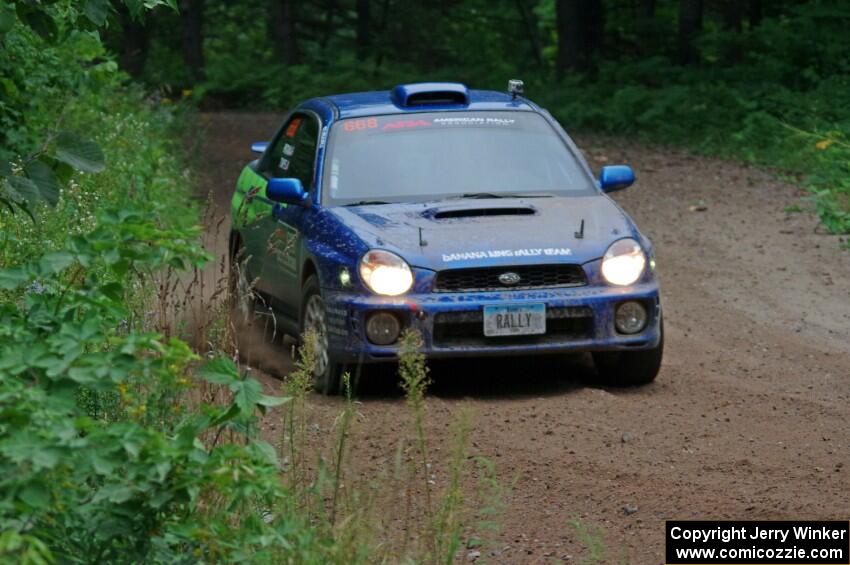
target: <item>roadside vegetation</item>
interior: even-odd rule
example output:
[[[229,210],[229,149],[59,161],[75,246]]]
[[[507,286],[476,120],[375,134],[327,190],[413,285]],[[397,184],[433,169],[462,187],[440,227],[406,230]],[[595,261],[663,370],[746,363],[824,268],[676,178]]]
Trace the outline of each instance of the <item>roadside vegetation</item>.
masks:
[[[701,153],[724,156],[774,168],[811,192],[804,205],[818,214],[827,232],[850,234],[850,60],[846,55],[850,7],[841,2],[813,1],[791,5],[758,22],[734,30],[709,20],[694,43],[700,56],[699,64],[679,65],[670,55],[633,53],[610,61],[602,56],[593,72],[569,77],[543,98],[567,127],[690,148]],[[668,5],[667,21],[672,24],[673,12]],[[633,37],[634,45],[640,45],[640,36]]]
[[[359,481],[346,440],[359,423],[351,390],[325,446],[308,443],[306,396],[314,363],[308,335],[295,370],[276,391],[266,391],[237,357],[230,314],[235,296],[204,304],[200,320],[187,317],[193,299],[207,300],[200,273],[211,258],[206,250],[183,138],[193,118],[190,104],[147,92],[130,82],[99,39],[114,10],[134,18],[151,17],[148,10],[174,10],[167,2],[0,2],[0,90],[0,137],[0,524],[0,561],[8,563],[194,563],[198,562],[343,563],[386,561],[452,562],[466,525],[473,522],[473,509],[492,508],[497,489],[491,466],[466,459],[469,418],[459,421],[448,469],[437,478],[428,451],[425,366],[412,341],[402,371],[411,406],[408,433],[401,433],[395,468]],[[281,437],[262,435],[261,418],[284,418]],[[482,489],[464,494],[460,483],[475,468]],[[208,283],[217,288],[227,288],[221,280]]]
[[[828,232],[850,234],[850,61],[846,56],[850,6],[840,0],[684,0],[496,0],[461,0],[442,2],[280,0],[263,4],[193,0],[179,13],[159,11],[140,23],[111,27],[106,39],[122,56],[125,68],[147,84],[178,97],[186,90],[205,106],[282,109],[305,98],[329,93],[387,88],[402,82],[429,80],[461,80],[474,87],[504,90],[508,78],[524,78],[528,96],[544,105],[573,133],[599,133],[680,147],[770,167],[806,187],[810,194],[801,207],[818,214]]]
[[[201,358],[182,341],[162,334],[152,300],[163,271],[200,266],[208,257],[199,244],[198,212],[192,204],[179,142],[180,112],[170,111],[129,85],[101,44],[97,28],[104,23],[109,4],[62,2],[48,5],[24,3],[0,5],[3,50],[2,149],[0,289],[0,495],[0,561],[21,563],[233,560],[245,552],[262,556],[287,529],[308,529],[297,513],[283,513],[277,521],[264,521],[256,509],[279,504],[288,495],[279,483],[273,450],[256,440],[250,424],[260,411],[285,400],[260,394],[258,382],[243,378],[232,363],[223,358],[200,367]],[[196,384],[201,377],[215,382],[199,397]],[[295,538],[293,551],[308,543]],[[144,5],[127,3],[140,15]]]

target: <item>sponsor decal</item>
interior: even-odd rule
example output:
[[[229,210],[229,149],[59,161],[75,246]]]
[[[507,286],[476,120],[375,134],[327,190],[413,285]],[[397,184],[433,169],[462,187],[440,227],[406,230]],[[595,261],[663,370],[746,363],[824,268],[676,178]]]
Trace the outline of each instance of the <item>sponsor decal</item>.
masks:
[[[348,332],[346,328],[347,315],[348,315],[347,311],[343,308],[327,306],[326,309],[326,319],[327,325],[326,329],[329,334],[337,337],[344,338],[348,338]]]
[[[319,146],[321,148],[325,147],[327,141],[329,129],[327,125],[323,127]]]
[[[296,117],[290,122],[285,131],[286,137],[291,138],[295,136],[299,128],[302,121],[301,117]]]
[[[288,170],[288,169],[290,165],[290,161],[285,158],[282,157],[279,162],[279,168],[284,171]]]
[[[434,125],[455,126],[509,126],[515,123],[515,119],[494,117],[442,117],[433,119]]]
[[[331,168],[330,184],[331,194],[334,197],[336,197],[338,193],[339,183],[339,172],[340,166],[338,158],[332,159]]]
[[[442,255],[443,262],[449,262],[482,259],[519,257],[558,256],[571,256],[572,252],[570,248],[525,248],[521,249],[501,249],[474,251],[469,251],[445,254]]]
[[[287,227],[282,227],[276,229],[269,237],[266,249],[266,253],[283,268],[292,273],[296,268],[295,246],[297,242],[297,238],[294,231]]]
[[[371,117],[372,118],[363,119],[345,120],[343,123],[343,127],[344,131],[349,132],[360,131],[368,129],[375,129],[378,127],[377,118]]]
[[[283,147],[283,154],[287,156],[292,156],[294,153],[295,148],[294,146],[287,143],[285,143]]]
[[[393,130],[423,127],[429,127],[433,124],[429,121],[420,119],[421,120],[398,120],[385,123],[381,129],[385,131],[388,130]]]

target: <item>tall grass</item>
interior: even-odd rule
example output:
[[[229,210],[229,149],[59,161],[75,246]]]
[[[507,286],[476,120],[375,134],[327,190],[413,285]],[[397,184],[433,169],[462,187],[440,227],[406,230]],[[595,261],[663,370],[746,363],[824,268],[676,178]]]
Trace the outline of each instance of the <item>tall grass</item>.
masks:
[[[620,547],[614,551],[606,541],[603,528],[598,526],[589,525],[577,516],[567,523],[574,531],[579,542],[584,548],[584,554],[578,562],[582,565],[627,565],[630,561],[625,547]]]
[[[421,351],[421,336],[408,330],[401,339],[399,362],[399,383],[405,394],[406,415],[398,430],[402,430],[395,464],[363,479],[361,471],[367,464],[351,446],[357,434],[394,433],[389,430],[360,429],[358,406],[349,373],[343,375],[344,396],[330,433],[317,442],[314,429],[309,425],[311,409],[310,383],[316,360],[316,335],[309,333],[303,336],[291,371],[280,384],[283,395],[291,399],[281,410],[282,433],[278,443],[281,480],[292,493],[275,512],[302,514],[316,531],[317,539],[330,539],[334,542],[323,549],[324,560],[329,563],[403,562],[418,563],[454,563],[461,550],[465,528],[482,527],[474,522],[479,515],[494,518],[500,505],[501,487],[490,462],[469,457],[469,439],[474,425],[470,411],[462,410],[452,423],[447,461],[438,462],[432,458],[427,405],[428,369]],[[483,471],[481,482],[472,481],[473,464]],[[436,478],[438,465],[443,469],[439,487]]]

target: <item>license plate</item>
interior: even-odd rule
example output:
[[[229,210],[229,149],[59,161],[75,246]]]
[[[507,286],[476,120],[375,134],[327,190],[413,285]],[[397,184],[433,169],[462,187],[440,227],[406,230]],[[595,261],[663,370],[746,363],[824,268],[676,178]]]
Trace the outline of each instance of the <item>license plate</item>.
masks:
[[[528,305],[501,305],[485,306],[483,314],[484,330],[484,335],[488,337],[499,336],[533,335],[546,333],[546,319],[545,304],[532,304]]]

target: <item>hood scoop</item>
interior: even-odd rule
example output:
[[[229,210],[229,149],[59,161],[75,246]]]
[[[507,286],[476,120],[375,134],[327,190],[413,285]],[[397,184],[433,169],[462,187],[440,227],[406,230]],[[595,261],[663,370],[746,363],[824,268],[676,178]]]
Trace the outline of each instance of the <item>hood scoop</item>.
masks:
[[[449,209],[432,209],[424,211],[423,216],[436,220],[497,216],[515,216],[534,215],[538,211],[531,207],[504,206],[500,207],[482,207],[470,208],[466,207]]]

